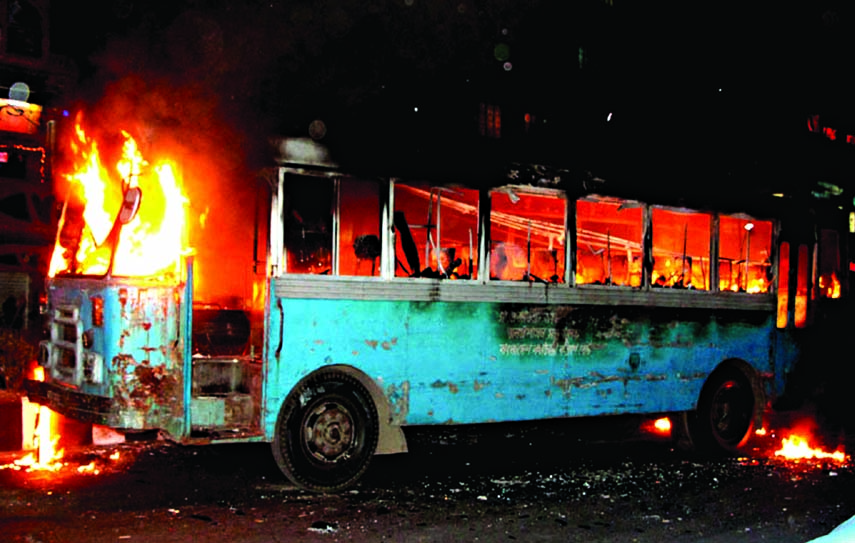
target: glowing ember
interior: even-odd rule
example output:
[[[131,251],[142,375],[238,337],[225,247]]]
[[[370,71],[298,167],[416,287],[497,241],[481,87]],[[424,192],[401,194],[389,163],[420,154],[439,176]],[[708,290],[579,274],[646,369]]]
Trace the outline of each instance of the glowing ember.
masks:
[[[670,419],[666,417],[663,417],[658,419],[645,421],[641,426],[642,430],[648,433],[662,436],[666,436],[670,435],[672,427]]]
[[[87,473],[97,475],[100,473],[100,469],[96,467],[95,462],[91,462],[88,464],[83,466],[79,466],[76,470],[80,473]]]
[[[97,142],[88,137],[78,123],[76,127],[76,137],[71,146],[75,159],[74,171],[65,176],[84,205],[82,231],[73,244],[64,239],[65,247],[59,239],[51,261],[50,276],[65,272],[100,275],[110,272],[110,258],[113,251],[112,274],[124,276],[157,276],[167,273],[179,273],[181,255],[187,252],[184,246],[185,205],[188,201],[182,192],[175,165],[166,159],[152,165],[144,158],[131,135],[123,131],[124,142],[120,160],[111,168],[103,165]],[[142,202],[136,216],[118,231],[116,218],[123,202],[124,190],[137,187],[142,191]],[[72,221],[71,217],[64,217],[64,221]]]
[[[781,449],[775,451],[775,456],[783,457],[787,459],[794,460],[827,459],[842,463],[848,458],[843,451],[837,451],[830,453],[818,448],[811,448],[807,440],[799,435],[793,435],[783,439]]]

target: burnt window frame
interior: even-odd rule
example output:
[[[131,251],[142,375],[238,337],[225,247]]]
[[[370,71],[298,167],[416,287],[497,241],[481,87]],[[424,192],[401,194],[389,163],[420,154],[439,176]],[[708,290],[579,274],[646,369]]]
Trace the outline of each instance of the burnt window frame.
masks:
[[[572,226],[568,224],[569,235],[572,235],[573,269],[569,272],[573,278],[572,286],[587,289],[628,290],[643,291],[649,290],[649,279],[651,275],[652,266],[649,261],[652,254],[651,239],[651,217],[650,204],[636,199],[597,194],[588,194],[572,200]],[[579,239],[578,232],[578,205],[579,201],[616,204],[620,207],[626,204],[626,209],[641,209],[640,224],[642,237],[638,240],[641,271],[640,283],[637,287],[630,284],[582,283],[577,282],[577,274],[579,263],[577,256]]]
[[[384,260],[384,255],[387,251],[384,236],[386,221],[386,214],[385,205],[387,194],[385,187],[387,181],[383,179],[350,175],[341,175],[334,178],[333,212],[333,248],[332,255],[333,265],[331,275],[343,277],[369,279],[379,279],[385,277]],[[345,186],[350,182],[359,183],[375,183],[377,202],[377,230],[376,234],[380,252],[375,258],[376,262],[376,268],[372,264],[373,274],[353,273],[342,273],[342,252],[347,250],[342,244],[342,218],[346,213],[343,209],[342,204]],[[362,235],[353,238],[350,244],[346,246],[356,251],[355,243]]]
[[[844,297],[848,286],[846,282],[847,277],[843,267],[844,255],[844,239],[839,230],[830,226],[819,224],[816,228],[816,239],[813,251],[813,268],[812,272],[813,282],[811,299],[815,302],[819,300],[834,300]],[[836,262],[831,270],[835,280],[837,296],[829,295],[829,287],[832,292],[835,290],[833,286],[823,285],[823,279],[826,275],[826,261],[831,255]]]
[[[273,211],[278,214],[278,220],[281,227],[281,239],[275,240],[282,245],[276,250],[281,252],[280,273],[284,275],[321,276],[330,276],[335,275],[335,249],[336,244],[335,227],[335,204],[337,191],[336,180],[340,174],[331,174],[327,172],[317,172],[294,170],[288,169],[282,173],[279,185],[277,209]],[[298,178],[308,178],[320,183],[329,181],[332,185],[330,208],[330,268],[328,274],[307,273],[303,271],[290,271],[289,266],[290,251],[288,247],[289,238],[292,234],[288,227],[289,221],[287,215],[291,207],[286,205],[289,199],[285,196],[288,195],[287,185],[298,180]]]
[[[714,281],[711,277],[712,285],[716,288],[711,291],[752,297],[777,296],[778,263],[780,247],[780,221],[772,218],[758,216],[742,212],[715,212],[715,217],[713,237],[714,241],[714,262],[713,269],[715,276]],[[726,289],[721,289],[721,277],[720,272],[721,260],[720,256],[722,235],[721,224],[721,217],[725,217],[757,223],[761,222],[770,224],[769,247],[766,287],[765,292],[758,292],[754,293],[746,291]]]
[[[384,233],[389,233],[388,240],[384,240],[383,247],[385,252],[384,261],[386,272],[383,277],[387,279],[402,281],[421,280],[454,280],[455,282],[472,283],[479,281],[483,268],[483,251],[482,242],[484,238],[482,218],[484,213],[483,190],[460,184],[454,184],[432,183],[427,180],[392,178],[389,182],[388,212],[384,214],[384,220],[388,226],[384,228]],[[433,202],[441,217],[442,199],[433,196],[434,192],[441,194],[446,191],[453,191],[459,188],[478,192],[478,201],[475,213],[474,225],[476,229],[472,236],[472,250],[477,255],[472,264],[477,272],[473,275],[452,279],[448,277],[436,277],[429,275],[422,275],[421,272],[430,266],[430,259],[426,247],[414,246],[419,260],[419,268],[418,273],[412,273],[408,276],[398,275],[398,247],[405,235],[401,233],[401,225],[395,223],[400,220],[394,216],[398,212],[396,204],[396,187],[400,185],[418,188],[427,187]],[[444,246],[441,237],[433,242],[441,252]],[[407,228],[413,225],[407,217],[403,216],[407,221]],[[427,257],[427,261],[422,260]]]
[[[388,237],[388,192],[385,187],[392,184],[387,179],[347,175],[336,171],[320,170],[316,171],[297,168],[283,168],[280,173],[279,188],[274,198],[274,204],[271,210],[273,225],[270,238],[271,252],[274,257],[270,259],[271,272],[274,276],[335,277],[370,279],[380,279],[389,277],[386,268]],[[286,186],[290,179],[302,178],[315,179],[319,182],[331,182],[330,211],[330,265],[328,273],[309,273],[302,271],[290,271],[288,266],[289,252],[287,241],[289,234],[287,226],[285,202]],[[377,183],[378,207],[378,235],[380,243],[380,254],[377,260],[379,264],[379,272],[373,275],[353,274],[341,274],[341,250],[342,185],[350,180]]]
[[[713,280],[713,270],[718,270],[718,255],[717,251],[718,245],[718,214],[710,211],[700,209],[662,205],[648,204],[646,208],[646,222],[645,227],[649,232],[649,244],[644,244],[644,249],[649,251],[649,258],[645,258],[643,262],[649,262],[650,266],[643,283],[644,287],[656,289],[663,288],[674,290],[692,290],[700,292],[716,292],[718,288],[718,276],[716,272],[716,281]],[[654,266],[654,241],[653,237],[654,231],[654,214],[656,210],[679,214],[687,214],[703,215],[709,217],[709,232],[707,238],[707,258],[709,262],[706,280],[710,288],[700,289],[674,286],[666,287],[658,287],[653,284]]]
[[[570,223],[571,219],[575,220],[575,200],[565,190],[522,185],[507,184],[490,188],[482,191],[479,213],[482,226],[481,245],[479,257],[482,261],[479,266],[479,280],[484,283],[516,284],[527,285],[537,282],[530,278],[512,279],[500,279],[491,277],[493,244],[492,225],[493,208],[492,201],[494,195],[499,194],[511,198],[515,196],[524,195],[542,197],[552,197],[564,201],[563,248],[564,253],[562,261],[563,271],[558,282],[549,281],[540,284],[552,285],[556,288],[575,287],[575,277],[571,268],[575,261],[575,255],[571,255],[571,248],[575,249],[575,232],[571,233]]]

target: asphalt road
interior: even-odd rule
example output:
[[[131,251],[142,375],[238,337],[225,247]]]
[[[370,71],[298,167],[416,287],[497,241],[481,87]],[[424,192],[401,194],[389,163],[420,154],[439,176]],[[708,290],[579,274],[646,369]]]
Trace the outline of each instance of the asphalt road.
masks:
[[[70,449],[57,472],[0,469],[0,541],[35,543],[162,542],[436,541],[641,542],[804,542],[826,533],[855,513],[855,467],[848,461],[785,461],[773,455],[779,435],[758,439],[751,457],[708,460],[675,450],[669,441],[633,433],[631,420],[601,419],[594,421],[524,425],[495,425],[473,428],[448,427],[408,432],[411,453],[376,458],[360,486],[339,495],[316,495],[296,489],[277,471],[267,444],[184,446],[159,441]],[[88,466],[99,473],[79,473],[80,466]],[[3,455],[0,463],[8,465],[12,455]]]

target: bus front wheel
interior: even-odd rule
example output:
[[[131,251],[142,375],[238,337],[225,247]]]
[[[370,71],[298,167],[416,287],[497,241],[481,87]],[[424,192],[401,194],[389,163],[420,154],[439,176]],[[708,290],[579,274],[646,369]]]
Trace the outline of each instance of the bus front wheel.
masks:
[[[744,373],[735,368],[721,368],[712,374],[702,390],[696,412],[687,414],[687,424],[693,447],[701,452],[716,454],[731,454],[739,451],[750,439],[757,406],[750,380]]]
[[[300,487],[317,492],[337,492],[354,484],[365,472],[376,449],[378,440],[378,417],[376,407],[367,389],[354,377],[338,370],[321,370],[303,380],[288,397],[279,412],[273,443],[273,453],[279,467],[290,480]]]

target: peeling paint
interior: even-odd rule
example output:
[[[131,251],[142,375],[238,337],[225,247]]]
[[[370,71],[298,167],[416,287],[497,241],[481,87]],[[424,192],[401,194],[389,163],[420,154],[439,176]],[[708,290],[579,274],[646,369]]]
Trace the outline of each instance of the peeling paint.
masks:
[[[170,371],[165,365],[152,365],[148,360],[138,361],[131,355],[119,354],[112,359],[112,367],[117,378],[113,382],[112,392],[115,405],[119,412],[125,410],[134,411],[149,427],[159,427],[167,420],[182,416],[183,375],[180,369]]]
[[[390,413],[391,423],[395,425],[401,425],[405,423],[409,412],[409,403],[410,385],[409,381],[404,381],[398,385],[390,384],[386,389],[385,394],[390,407]]]
[[[449,391],[453,394],[459,393],[459,387],[455,383],[446,381],[436,380],[430,386],[435,389],[445,388],[447,387]]]
[[[365,340],[366,345],[376,350],[377,347],[379,342],[376,340]]]
[[[570,379],[557,379],[554,377],[550,377],[550,382],[553,387],[560,389],[563,393],[565,397],[569,397],[571,389],[573,384]]]

